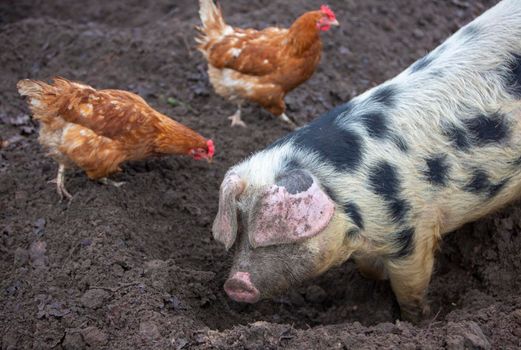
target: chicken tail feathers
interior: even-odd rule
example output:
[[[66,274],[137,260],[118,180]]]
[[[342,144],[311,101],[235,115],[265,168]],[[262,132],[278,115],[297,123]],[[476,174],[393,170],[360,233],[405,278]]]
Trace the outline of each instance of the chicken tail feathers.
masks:
[[[48,96],[49,92],[54,92],[54,88],[52,86],[41,81],[26,79],[20,80],[17,84],[18,91],[21,96],[28,97],[28,101],[29,107],[36,116],[47,109],[47,104]]]
[[[49,119],[60,107],[60,96],[71,91],[74,87],[73,83],[63,78],[56,77],[53,84],[48,84],[42,81],[27,79],[20,80],[17,84],[17,88],[20,95],[28,98],[27,100],[29,107],[33,113],[35,119]]]
[[[196,39],[196,41],[199,45],[199,49],[203,49],[206,44],[214,38],[219,37],[226,33],[228,27],[223,18],[221,10],[219,6],[214,3],[214,0],[199,0],[200,8],[199,12],[202,23],[202,27],[197,28],[199,32],[199,35]]]
[[[51,88],[49,85],[43,82],[29,79],[20,80],[17,84],[17,88],[20,95],[29,97],[34,98],[40,98],[45,89]]]

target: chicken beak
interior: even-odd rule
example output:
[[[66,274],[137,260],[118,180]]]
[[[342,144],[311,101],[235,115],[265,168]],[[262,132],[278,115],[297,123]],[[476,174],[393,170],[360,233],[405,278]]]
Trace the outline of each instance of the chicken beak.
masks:
[[[332,26],[338,26],[340,25],[337,19],[334,20],[328,23]]]

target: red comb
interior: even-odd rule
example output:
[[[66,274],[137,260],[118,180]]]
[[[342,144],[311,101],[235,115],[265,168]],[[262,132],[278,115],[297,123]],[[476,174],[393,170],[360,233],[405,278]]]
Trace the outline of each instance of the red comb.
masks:
[[[208,156],[210,159],[213,158],[215,151],[215,147],[213,142],[211,139],[207,141],[208,152]]]
[[[325,5],[322,5],[321,7],[321,11],[330,19],[336,19],[336,17],[334,13],[329,6]]]

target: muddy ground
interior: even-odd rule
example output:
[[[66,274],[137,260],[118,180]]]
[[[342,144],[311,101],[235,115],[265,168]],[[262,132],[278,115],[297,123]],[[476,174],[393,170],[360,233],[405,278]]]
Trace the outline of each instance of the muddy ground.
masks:
[[[514,205],[493,216],[467,226],[445,238],[430,289],[433,313],[431,321],[417,327],[398,320],[398,309],[388,283],[367,281],[348,263],[278,298],[253,305],[241,305],[228,300],[222,289],[232,258],[211,238],[210,227],[216,211],[219,183],[228,167],[288,132],[282,125],[256,106],[248,106],[243,113],[249,129],[230,129],[226,117],[234,112],[234,107],[214,94],[208,83],[203,57],[193,49],[194,27],[198,22],[195,0],[62,1],[58,0],[0,0],[0,137],[9,144],[0,151],[0,343],[2,349],[78,349],[89,348],[116,349],[338,349],[462,349],[519,348],[521,344],[521,279],[521,205]],[[66,183],[75,196],[71,204],[59,203],[54,185],[46,183],[54,177],[58,166],[45,156],[37,141],[37,125],[30,121],[26,106],[15,90],[16,81],[25,77],[47,79],[57,74],[102,88],[120,88],[137,92],[159,110],[216,140],[218,155],[212,165],[176,157],[129,163],[115,179],[128,182],[120,189],[89,181],[83,173],[70,171]],[[307,122],[334,106],[391,77],[438,44],[452,32],[494,4],[495,0],[470,1],[460,0],[329,1],[342,25],[324,35],[325,49],[321,65],[312,79],[288,96],[289,113],[300,123]],[[303,11],[319,7],[320,2],[308,0],[221,1],[228,21],[233,25],[260,27],[273,24],[288,25]],[[176,105],[166,103],[170,97],[182,102]]]

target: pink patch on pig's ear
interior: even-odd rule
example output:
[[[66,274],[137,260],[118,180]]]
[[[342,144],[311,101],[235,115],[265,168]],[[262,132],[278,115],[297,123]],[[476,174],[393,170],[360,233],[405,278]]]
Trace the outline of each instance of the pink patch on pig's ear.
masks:
[[[307,190],[292,195],[284,186],[273,185],[263,194],[259,201],[256,214],[249,224],[249,237],[250,243],[254,248],[282,244],[294,243],[315,236],[324,230],[332,219],[335,209],[335,204],[329,197],[314,181]]]
[[[237,215],[237,197],[244,191],[245,185],[244,181],[235,173],[227,174],[221,185],[220,191],[218,212],[213,224],[212,230],[214,239],[224,244],[227,251],[232,246],[236,238],[238,226]]]

